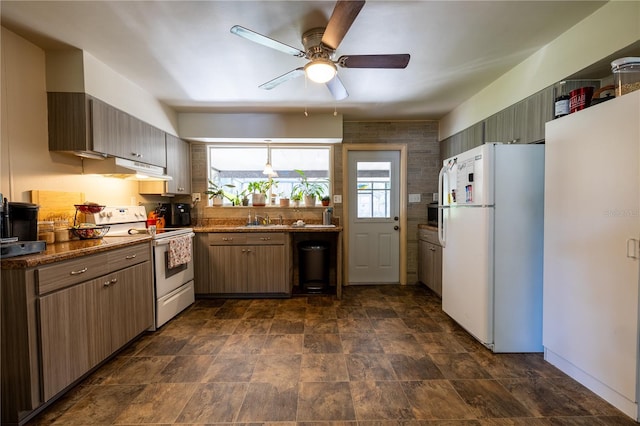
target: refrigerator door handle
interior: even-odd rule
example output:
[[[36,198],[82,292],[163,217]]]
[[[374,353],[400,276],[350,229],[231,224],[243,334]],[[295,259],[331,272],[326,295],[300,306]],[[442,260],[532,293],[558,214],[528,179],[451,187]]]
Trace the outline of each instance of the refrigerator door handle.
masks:
[[[638,240],[634,238],[628,238],[626,242],[627,246],[627,257],[633,259],[638,259]]]
[[[438,212],[438,237],[440,244],[444,249],[446,240],[444,225],[443,208],[444,210],[444,182],[447,169],[445,165],[440,171],[439,176],[438,189],[439,187]]]

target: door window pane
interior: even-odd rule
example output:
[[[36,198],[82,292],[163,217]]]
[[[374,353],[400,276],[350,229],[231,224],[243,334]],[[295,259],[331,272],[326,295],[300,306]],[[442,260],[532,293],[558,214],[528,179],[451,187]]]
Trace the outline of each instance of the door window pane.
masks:
[[[357,218],[390,218],[391,214],[390,194],[391,186],[391,162],[357,162]]]

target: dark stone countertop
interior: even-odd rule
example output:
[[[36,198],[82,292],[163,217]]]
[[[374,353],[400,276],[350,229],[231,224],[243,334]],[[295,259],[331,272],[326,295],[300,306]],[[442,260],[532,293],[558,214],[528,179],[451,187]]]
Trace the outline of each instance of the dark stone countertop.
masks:
[[[128,246],[137,244],[151,240],[151,236],[143,234],[133,236],[111,237],[106,236],[100,239],[74,240],[51,244],[47,244],[45,251],[39,253],[8,258],[1,260],[1,269],[25,269],[31,267],[77,258],[83,256],[95,254]]]

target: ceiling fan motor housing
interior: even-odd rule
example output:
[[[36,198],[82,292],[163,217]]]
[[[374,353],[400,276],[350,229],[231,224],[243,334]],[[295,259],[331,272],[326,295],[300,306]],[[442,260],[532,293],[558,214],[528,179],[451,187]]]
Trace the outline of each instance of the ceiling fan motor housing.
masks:
[[[326,28],[320,27],[311,29],[305,32],[302,37],[302,43],[305,48],[307,59],[311,60],[318,59],[323,59],[332,60],[332,57],[334,50],[322,44],[321,41]]]

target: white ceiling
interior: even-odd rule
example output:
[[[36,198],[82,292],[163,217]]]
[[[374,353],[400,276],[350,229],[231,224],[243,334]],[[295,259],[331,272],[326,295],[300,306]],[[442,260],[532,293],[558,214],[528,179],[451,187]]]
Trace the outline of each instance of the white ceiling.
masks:
[[[253,43],[230,33],[231,26],[238,24],[287,44],[303,49],[300,37],[305,30],[327,24],[335,1],[1,1],[0,6],[2,25],[46,49],[72,46],[86,51],[178,111],[237,112],[273,112],[337,110],[347,119],[438,119],[514,66],[603,5],[602,1],[368,1],[337,50],[336,57],[347,54],[409,53],[412,59],[405,70],[339,69],[339,75],[350,94],[347,99],[335,103],[325,86],[306,82],[304,77],[289,81],[269,91],[257,86],[304,64],[305,60]]]

